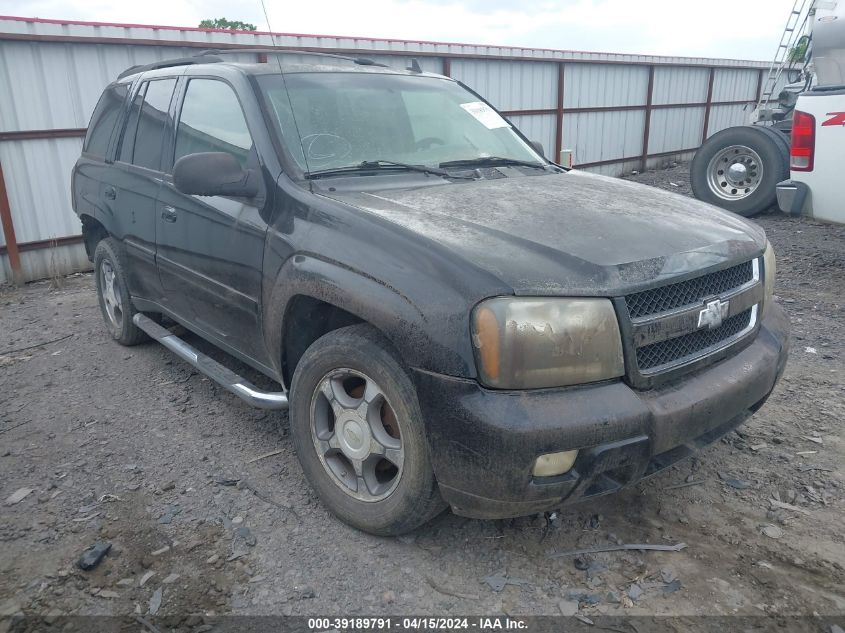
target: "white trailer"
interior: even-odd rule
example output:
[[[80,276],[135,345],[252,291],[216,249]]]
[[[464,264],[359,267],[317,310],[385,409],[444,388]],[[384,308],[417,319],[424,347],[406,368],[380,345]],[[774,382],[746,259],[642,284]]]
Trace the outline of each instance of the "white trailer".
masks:
[[[779,183],[776,188],[778,205],[782,211],[792,214],[804,214],[820,220],[845,224],[845,183],[842,178],[845,173],[845,1],[819,3],[813,21],[812,30],[813,63],[815,68],[816,82],[813,88],[799,95],[793,115],[790,155],[790,179]]]

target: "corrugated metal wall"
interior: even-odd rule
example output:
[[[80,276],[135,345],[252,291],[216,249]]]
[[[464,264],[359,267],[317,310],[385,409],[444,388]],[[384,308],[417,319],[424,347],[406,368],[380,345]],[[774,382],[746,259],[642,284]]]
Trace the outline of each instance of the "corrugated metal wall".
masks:
[[[194,54],[203,47],[278,46],[363,54],[377,62],[406,68],[415,57],[425,71],[447,74],[467,84],[508,115],[512,123],[531,139],[541,141],[549,157],[556,160],[558,148],[573,150],[576,165],[611,176],[674,159],[687,159],[706,135],[746,121],[757,95],[765,63],[736,60],[664,57],[319,36],[234,33],[165,27],[132,26],[0,18],[0,86],[9,87],[0,91],[0,158],[24,279],[35,279],[82,269],[88,265],[79,237],[80,225],[70,206],[70,171],[80,150],[85,127],[103,87],[129,66]],[[13,278],[4,236],[0,235],[0,284]],[[244,59],[255,60],[251,52]]]

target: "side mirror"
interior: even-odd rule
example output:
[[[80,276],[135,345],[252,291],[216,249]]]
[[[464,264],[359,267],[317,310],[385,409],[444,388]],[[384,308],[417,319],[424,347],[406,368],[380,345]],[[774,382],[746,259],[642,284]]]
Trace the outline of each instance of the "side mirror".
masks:
[[[530,146],[538,153],[545,158],[545,154],[543,144],[538,141],[529,141]]]
[[[180,192],[191,195],[210,196],[254,197],[259,193],[258,174],[253,170],[243,170],[233,155],[223,152],[207,152],[186,155],[176,161],[173,174],[174,184]]]

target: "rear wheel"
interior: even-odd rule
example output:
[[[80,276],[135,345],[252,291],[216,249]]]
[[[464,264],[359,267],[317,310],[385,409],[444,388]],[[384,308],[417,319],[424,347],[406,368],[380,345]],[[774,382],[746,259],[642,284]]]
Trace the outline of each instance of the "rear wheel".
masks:
[[[368,325],[354,325],[328,333],[310,346],[298,363],[292,380],[290,422],[297,454],[307,478],[326,506],[342,520],[364,531],[382,535],[400,534],[418,527],[440,512],[445,506],[439,494],[429,457],[422,418],[413,384],[383,337]]]
[[[694,195],[699,199],[716,205],[743,216],[749,217],[766,210],[776,202],[776,184],[789,177],[789,148],[784,135],[778,131],[758,126],[745,126],[726,129],[710,137],[696,153],[691,166],[691,184]]]
[[[112,238],[105,238],[98,243],[95,252],[94,260],[97,294],[104,321],[112,337],[122,345],[131,346],[148,340],[148,336],[133,323],[132,319],[137,312],[133,307],[126,282],[126,274],[118,243]]]

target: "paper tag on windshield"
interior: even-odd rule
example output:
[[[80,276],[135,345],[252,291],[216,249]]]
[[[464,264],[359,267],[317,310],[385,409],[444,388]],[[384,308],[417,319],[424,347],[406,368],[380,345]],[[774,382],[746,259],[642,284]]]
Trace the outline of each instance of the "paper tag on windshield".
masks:
[[[461,107],[486,127],[491,130],[510,126],[498,113],[483,102],[472,102],[461,104]]]

